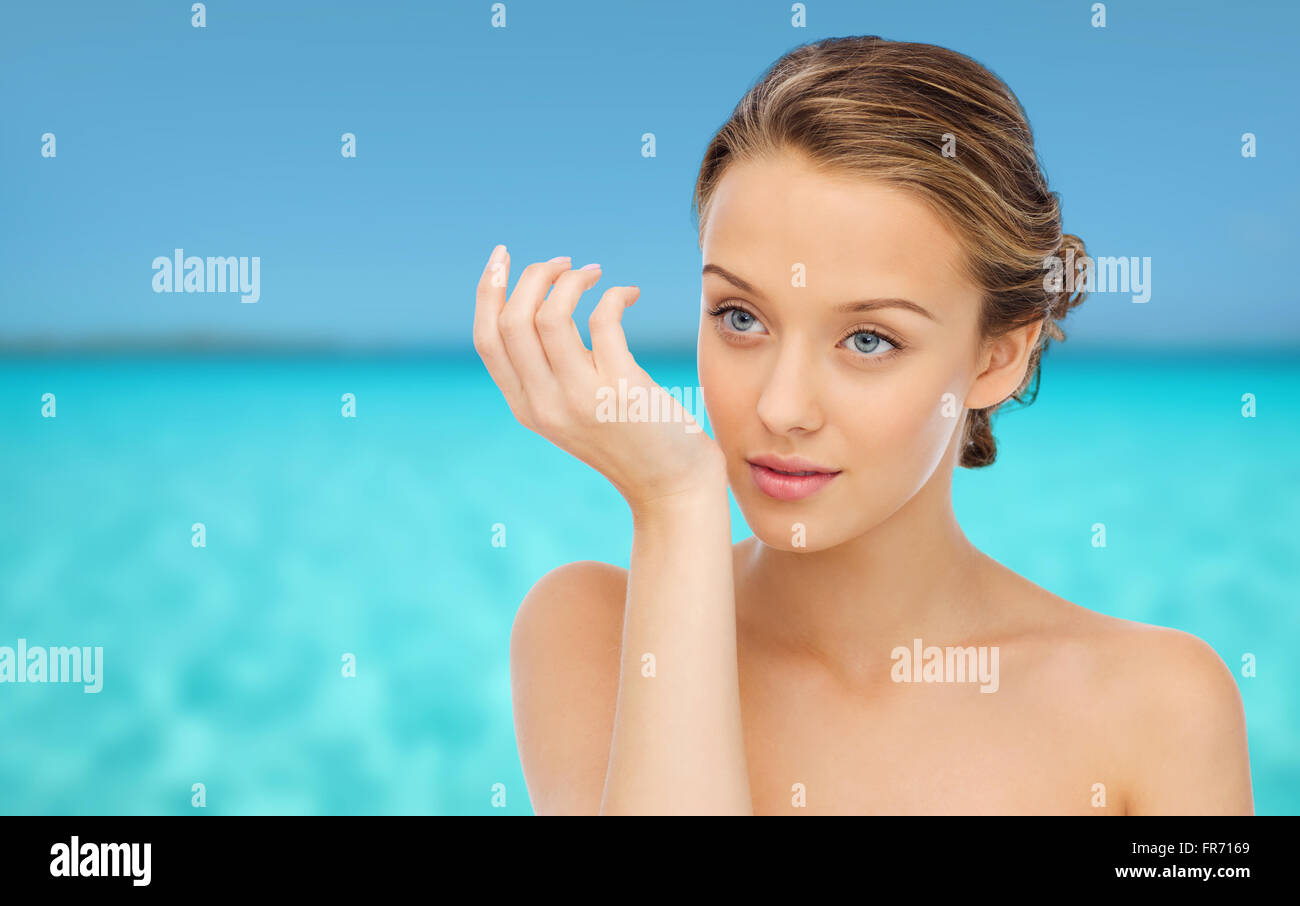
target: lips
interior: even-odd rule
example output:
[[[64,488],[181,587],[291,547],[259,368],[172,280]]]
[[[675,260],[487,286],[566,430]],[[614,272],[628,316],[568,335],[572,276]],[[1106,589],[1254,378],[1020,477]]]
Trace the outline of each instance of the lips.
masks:
[[[840,471],[827,468],[800,457],[780,457],[763,455],[747,460],[755,484],[764,494],[775,499],[786,501],[800,500],[809,497],[834,480]]]
[[[748,462],[776,471],[789,473],[804,472],[813,472],[831,474],[837,474],[839,470],[824,466],[802,457],[794,456],[789,457],[765,454],[749,457]]]

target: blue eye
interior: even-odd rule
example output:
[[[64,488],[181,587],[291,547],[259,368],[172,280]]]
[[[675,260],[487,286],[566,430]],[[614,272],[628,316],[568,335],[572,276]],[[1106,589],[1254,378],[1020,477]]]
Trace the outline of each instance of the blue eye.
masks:
[[[731,309],[726,313],[725,317],[730,327],[740,332],[745,332],[757,322],[753,315],[740,309]]]
[[[709,310],[708,314],[713,317],[718,318],[719,329],[726,333],[737,334],[741,333],[760,334],[766,332],[761,323],[751,312],[730,303],[725,303]]]
[[[874,332],[866,331],[860,331],[847,338],[852,341],[852,348],[858,352],[869,355],[877,352],[883,343],[890,349],[896,348],[894,344]]]

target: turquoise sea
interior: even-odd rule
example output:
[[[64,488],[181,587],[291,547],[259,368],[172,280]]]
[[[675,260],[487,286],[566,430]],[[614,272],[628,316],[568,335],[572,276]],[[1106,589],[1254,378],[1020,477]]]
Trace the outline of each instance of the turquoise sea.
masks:
[[[622,500],[598,475],[518,425],[473,356],[133,355],[8,357],[0,366],[0,645],[103,646],[103,691],[87,695],[79,685],[0,683],[0,814],[193,814],[192,785],[204,783],[207,814],[530,813],[513,735],[508,667],[508,635],[517,603],[540,574],[565,561],[593,558],[626,565],[632,527]],[[987,471],[958,470],[955,505],[968,536],[992,557],[1072,601],[1109,614],[1186,630],[1206,639],[1236,672],[1247,711],[1257,812],[1300,814],[1300,476],[1300,355],[1065,354],[1050,353],[1036,404],[998,419],[999,463]],[[666,386],[694,386],[694,360],[660,356],[641,361]],[[355,393],[357,418],[340,417],[344,393]],[[1107,547],[1092,547],[1092,525],[1106,523]],[[56,418],[42,418],[42,396],[55,394]],[[191,545],[193,524],[205,524],[206,548]],[[355,655],[356,677],[342,677],[343,655]],[[1245,393],[1255,394],[1256,417],[1241,415]],[[1258,664],[1255,677],[1240,675],[1247,654]],[[736,511],[735,537],[749,534]]]

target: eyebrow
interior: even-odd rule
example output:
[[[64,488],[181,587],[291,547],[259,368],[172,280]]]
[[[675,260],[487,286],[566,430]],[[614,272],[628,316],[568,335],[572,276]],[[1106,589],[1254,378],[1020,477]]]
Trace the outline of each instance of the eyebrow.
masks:
[[[843,303],[834,307],[833,311],[845,313],[863,312],[881,308],[894,307],[912,311],[938,323],[939,319],[927,309],[909,299],[892,298],[879,298]],[[723,278],[742,291],[764,300],[765,296],[756,288],[746,281],[716,264],[705,264],[701,276],[712,273]]]

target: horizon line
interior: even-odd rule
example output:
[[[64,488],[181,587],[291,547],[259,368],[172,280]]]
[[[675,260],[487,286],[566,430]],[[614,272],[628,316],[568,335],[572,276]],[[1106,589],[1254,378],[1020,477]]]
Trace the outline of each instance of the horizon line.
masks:
[[[15,340],[0,339],[0,356],[18,356],[172,354],[303,354],[348,356],[405,355],[437,355],[478,358],[472,345],[467,343],[374,341],[366,342],[314,339],[292,340],[200,335],[170,335],[158,337],[115,338],[111,337],[87,338],[73,341],[38,338]],[[1085,342],[1072,345],[1068,341],[1051,343],[1045,357],[1057,356],[1123,354],[1206,354],[1220,359],[1225,353],[1211,344],[1122,342],[1102,344]],[[1244,355],[1291,355],[1300,357],[1300,340],[1236,345],[1229,357]],[[696,355],[696,343],[638,343],[635,355]]]

